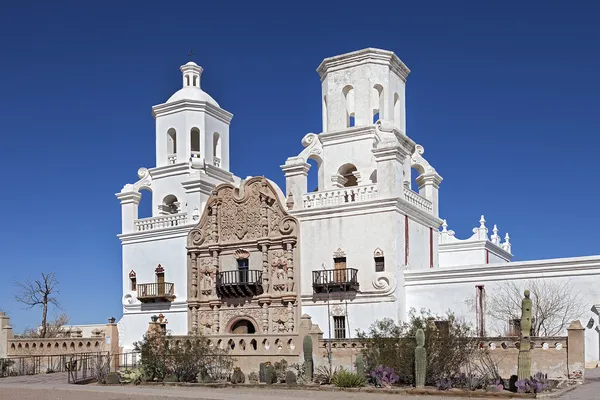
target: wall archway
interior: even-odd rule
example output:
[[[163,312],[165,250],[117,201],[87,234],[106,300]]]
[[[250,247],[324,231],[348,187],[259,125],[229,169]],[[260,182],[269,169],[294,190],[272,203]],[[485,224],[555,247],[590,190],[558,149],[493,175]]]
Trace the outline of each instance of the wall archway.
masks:
[[[251,317],[247,316],[239,316],[231,319],[227,326],[226,332],[230,334],[250,334],[259,333],[258,325],[255,320]]]

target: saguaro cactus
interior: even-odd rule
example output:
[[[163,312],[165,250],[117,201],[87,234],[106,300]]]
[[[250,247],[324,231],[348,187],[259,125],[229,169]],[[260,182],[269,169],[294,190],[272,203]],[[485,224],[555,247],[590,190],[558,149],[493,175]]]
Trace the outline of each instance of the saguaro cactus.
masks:
[[[418,329],[416,333],[416,338],[417,346],[415,349],[415,383],[417,388],[423,388],[425,384],[426,373],[427,355],[426,349],[424,347],[425,339],[425,335],[423,329]]]
[[[528,379],[531,375],[531,355],[530,350],[531,346],[530,341],[530,336],[532,324],[532,301],[530,298],[530,290],[524,290],[524,297],[522,301],[522,313],[520,323],[520,340],[518,358],[518,365],[517,376],[519,380],[524,379]]]
[[[311,382],[313,378],[314,365],[313,362],[313,347],[312,338],[309,336],[305,336],[303,340],[304,364],[305,375],[304,378],[307,382]]]
[[[271,385],[277,381],[277,377],[273,366],[270,362],[266,362],[268,363],[265,363],[265,375],[266,383],[267,385]]]

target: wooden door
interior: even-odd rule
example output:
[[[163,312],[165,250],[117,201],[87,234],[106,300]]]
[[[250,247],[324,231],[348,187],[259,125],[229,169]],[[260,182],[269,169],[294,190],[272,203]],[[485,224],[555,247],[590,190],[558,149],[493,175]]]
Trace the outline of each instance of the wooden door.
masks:
[[[157,276],[157,287],[158,285],[157,291],[158,296],[164,296],[165,294],[165,284],[164,273],[157,273],[156,278]]]
[[[337,283],[341,283],[346,282],[347,275],[346,266],[346,259],[345,257],[343,258],[338,258],[334,259],[334,281]]]

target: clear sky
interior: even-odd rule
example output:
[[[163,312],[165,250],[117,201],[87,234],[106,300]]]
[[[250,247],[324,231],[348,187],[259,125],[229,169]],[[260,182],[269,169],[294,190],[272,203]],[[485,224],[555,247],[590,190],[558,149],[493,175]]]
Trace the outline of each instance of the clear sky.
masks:
[[[407,85],[407,134],[425,147],[425,156],[444,178],[440,191],[440,212],[459,238],[467,238],[484,213],[490,230],[497,223],[502,235],[509,230],[516,260],[600,254],[598,239],[598,146],[600,142],[600,51],[599,1],[389,1],[367,2],[301,1],[253,2],[213,1],[166,2],[102,1],[91,7],[80,2],[6,2],[0,12],[0,129],[2,140],[0,205],[3,215],[0,236],[1,262],[0,307],[10,313],[16,331],[39,322],[39,312],[27,312],[13,301],[16,281],[54,270],[60,282],[60,300],[72,323],[94,323],[121,316],[120,204],[114,195],[124,184],[136,182],[138,167],[153,167],[155,135],[151,107],[164,101],[182,85],[178,67],[188,61],[188,49],[194,48],[194,60],[204,68],[201,86],[234,116],[231,126],[231,169],[237,176],[265,175],[284,187],[280,164],[303,149],[299,140],[307,133],[321,131],[320,80],[315,70],[323,58],[366,47],[377,47],[394,51],[411,69]]]

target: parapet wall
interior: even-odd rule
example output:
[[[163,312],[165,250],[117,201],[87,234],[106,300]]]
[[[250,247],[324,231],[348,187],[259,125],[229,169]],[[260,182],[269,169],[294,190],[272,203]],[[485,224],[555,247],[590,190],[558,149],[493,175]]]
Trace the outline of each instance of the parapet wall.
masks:
[[[563,380],[582,380],[584,375],[585,347],[584,328],[579,321],[574,321],[568,329],[568,337],[531,337],[531,355],[532,363],[531,370],[532,374],[539,372],[548,374],[548,378]],[[315,367],[328,365],[328,348],[331,343],[332,363],[333,367],[342,366],[348,369],[354,369],[356,357],[365,347],[365,342],[358,339],[320,339],[315,356]],[[519,349],[519,337],[497,337],[495,338],[476,338],[476,344],[481,348],[487,348],[490,354],[497,364],[502,377],[508,379],[513,375],[517,375],[517,361]]]

